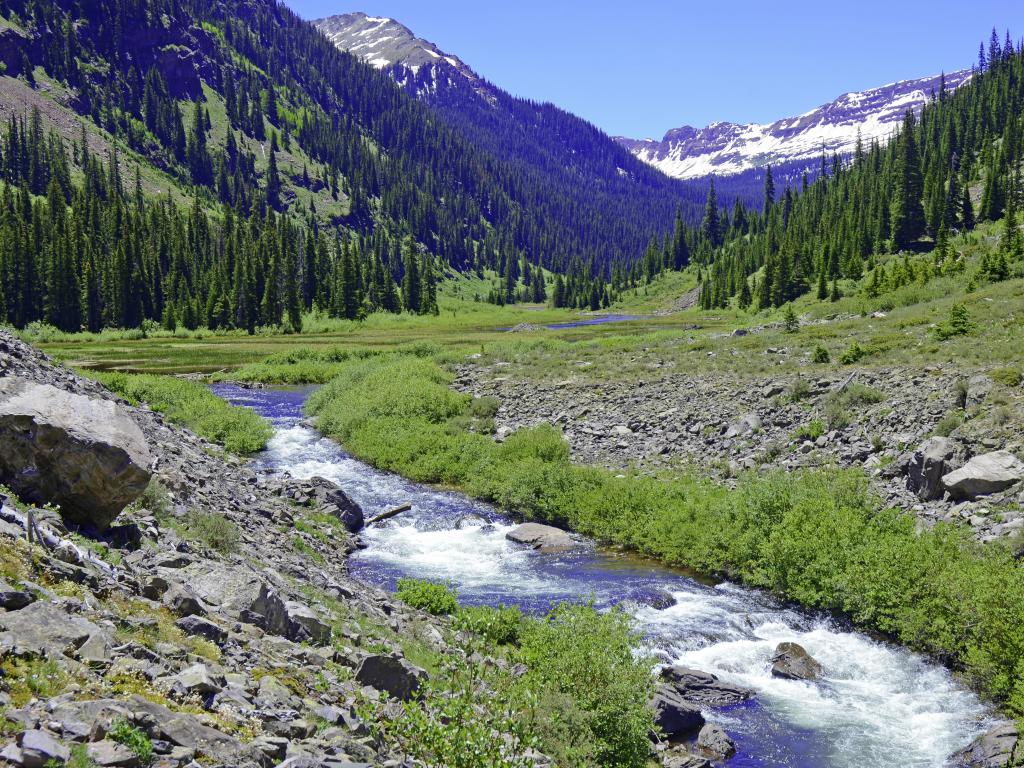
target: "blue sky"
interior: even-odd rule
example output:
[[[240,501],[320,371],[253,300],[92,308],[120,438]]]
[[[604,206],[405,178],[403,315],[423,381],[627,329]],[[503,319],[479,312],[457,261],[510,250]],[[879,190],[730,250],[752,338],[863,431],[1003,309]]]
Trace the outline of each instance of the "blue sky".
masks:
[[[476,2],[468,0],[285,0],[298,13],[308,19],[357,10],[398,19],[419,36],[460,57],[479,73],[514,94],[553,103],[587,118],[611,134],[659,138],[667,129],[686,124],[701,126],[713,121],[766,122],[805,111],[848,91],[970,66],[976,60],[977,44],[996,24],[1002,36],[1007,27],[1016,40],[1024,35],[1024,0],[864,0],[843,2],[720,0],[657,2],[653,0],[570,2],[531,0]]]

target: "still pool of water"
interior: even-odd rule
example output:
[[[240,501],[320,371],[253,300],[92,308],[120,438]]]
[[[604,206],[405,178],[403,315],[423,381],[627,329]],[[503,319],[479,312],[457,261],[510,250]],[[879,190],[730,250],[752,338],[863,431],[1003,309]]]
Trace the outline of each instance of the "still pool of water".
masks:
[[[413,510],[361,534],[368,546],[349,558],[352,575],[389,588],[402,575],[448,581],[457,587],[461,601],[473,604],[515,604],[535,614],[562,600],[594,600],[598,606],[627,603],[651,650],[660,660],[695,667],[757,690],[756,700],[732,708],[705,713],[710,721],[720,724],[736,741],[739,752],[727,765],[746,768],[942,768],[950,755],[991,723],[985,707],[946,670],[905,649],[845,630],[830,620],[787,608],[763,593],[728,583],[709,584],[647,561],[610,555],[589,544],[569,553],[538,553],[504,538],[514,523],[494,509],[456,493],[440,491],[373,468],[348,456],[340,447],[300,422],[308,389],[247,389],[232,385],[216,385],[215,392],[234,403],[254,408],[273,422],[276,431],[266,451],[256,460],[267,468],[301,478],[320,476],[338,483],[371,515],[409,501]],[[769,659],[777,642],[797,641],[825,666],[825,680],[817,684],[771,678]],[[660,611],[645,605],[669,592],[675,605]]]

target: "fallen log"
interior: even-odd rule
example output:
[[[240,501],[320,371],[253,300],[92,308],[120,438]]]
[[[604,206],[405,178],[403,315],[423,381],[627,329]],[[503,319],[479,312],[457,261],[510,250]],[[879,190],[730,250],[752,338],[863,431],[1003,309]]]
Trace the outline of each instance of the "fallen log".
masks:
[[[412,508],[412,504],[407,502],[396,507],[390,510],[388,510],[368,519],[365,524],[368,525],[389,519]]]

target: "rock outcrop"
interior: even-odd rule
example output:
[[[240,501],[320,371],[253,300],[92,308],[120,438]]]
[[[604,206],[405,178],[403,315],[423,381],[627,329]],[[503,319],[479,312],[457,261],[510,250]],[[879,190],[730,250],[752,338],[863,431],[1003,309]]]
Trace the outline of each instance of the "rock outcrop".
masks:
[[[682,666],[676,665],[662,669],[661,678],[670,683],[685,700],[701,708],[711,709],[731,706],[754,697],[755,694],[753,690],[725,682],[713,674]]]
[[[1004,490],[1024,480],[1024,463],[1009,451],[997,451],[973,457],[964,466],[943,476],[942,483],[945,488],[955,499],[972,499]]]
[[[1015,764],[1018,757],[1018,746],[1019,733],[1016,724],[1007,722],[996,726],[980,736],[967,747],[953,755],[952,768],[1006,768]]]
[[[940,499],[944,490],[942,478],[962,463],[964,449],[957,441],[947,437],[935,436],[923,442],[914,453],[907,467],[907,488],[924,500]]]
[[[69,393],[55,387],[14,377],[0,378],[0,479],[27,502],[59,504],[63,517],[74,523],[99,529],[107,527],[120,512],[144,491],[149,481],[151,458],[145,438],[138,425],[116,403]]]
[[[705,723],[700,707],[686,700],[672,684],[661,684],[656,688],[651,704],[654,714],[655,725],[661,730],[662,734],[670,740],[682,739],[697,734]]]

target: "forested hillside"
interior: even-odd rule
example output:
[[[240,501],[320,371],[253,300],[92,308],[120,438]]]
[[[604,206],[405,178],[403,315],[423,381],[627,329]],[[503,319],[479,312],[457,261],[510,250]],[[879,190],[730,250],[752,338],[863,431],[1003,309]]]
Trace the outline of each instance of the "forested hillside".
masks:
[[[646,172],[646,186],[628,178],[608,194],[580,194],[570,174],[549,176],[478,145],[396,87],[390,79],[330,45],[315,29],[282,6],[262,1],[151,0],[87,2],[6,0],[1,4],[6,126],[1,149],[4,184],[0,222],[0,287],[7,321],[19,327],[39,319],[65,329],[136,326],[148,319],[173,325],[248,328],[299,322],[302,310],[314,307],[347,318],[378,309],[432,312],[433,281],[447,268],[520,272],[523,261],[584,276],[606,273],[610,264],[634,261],[653,234],[670,228],[676,205],[671,192]]]

